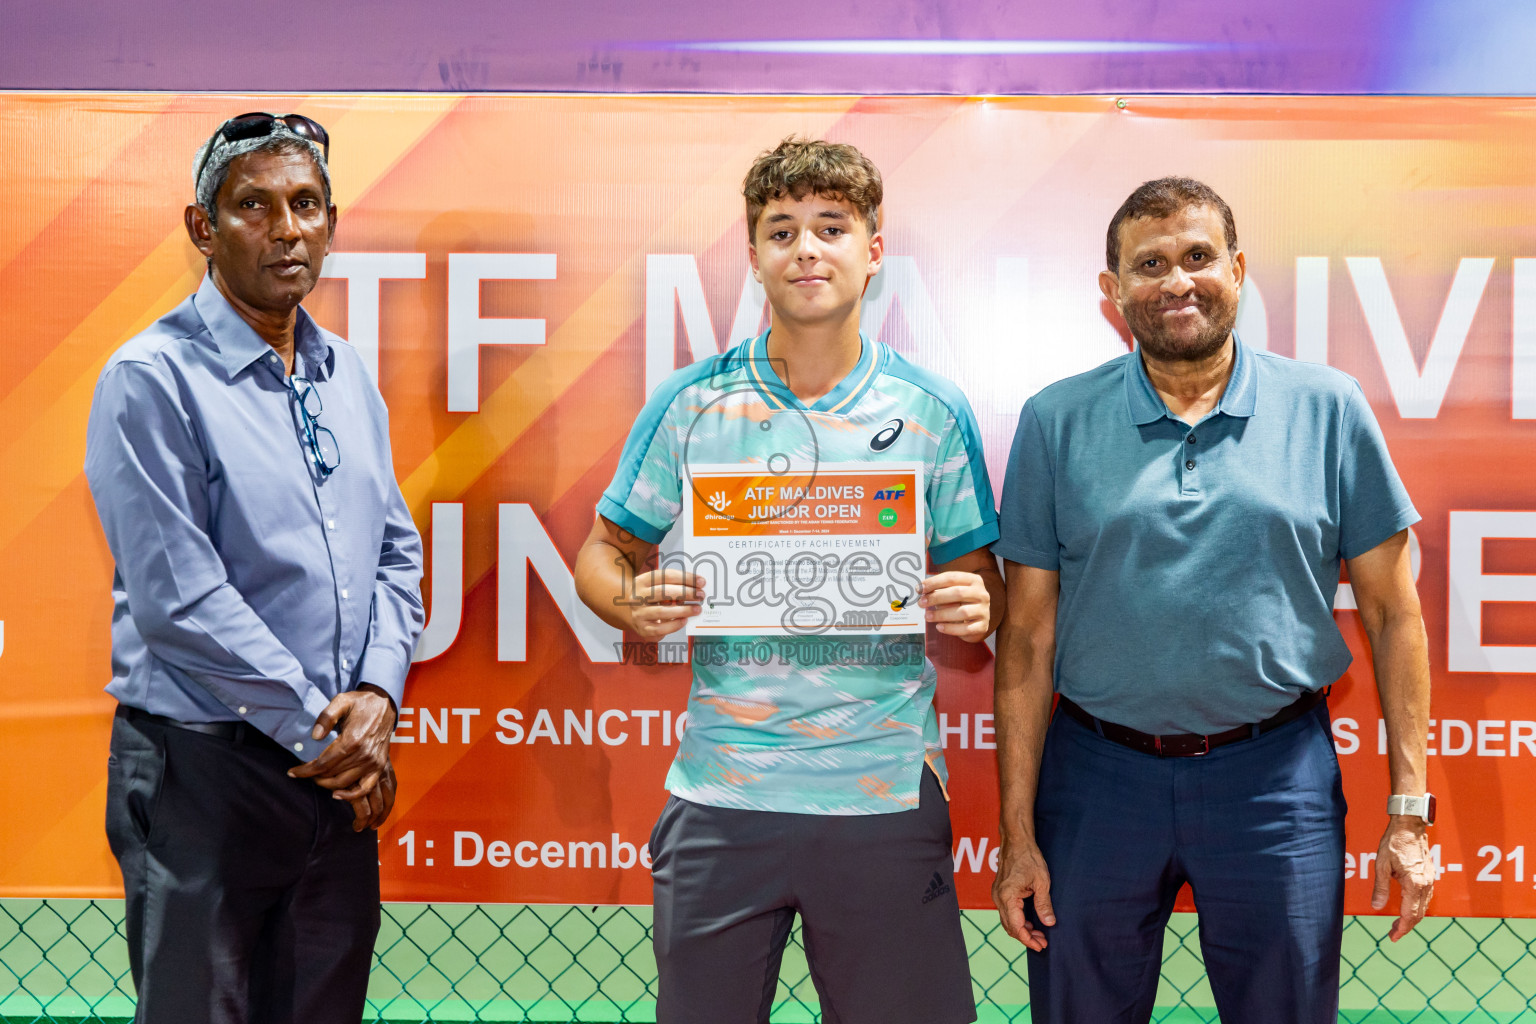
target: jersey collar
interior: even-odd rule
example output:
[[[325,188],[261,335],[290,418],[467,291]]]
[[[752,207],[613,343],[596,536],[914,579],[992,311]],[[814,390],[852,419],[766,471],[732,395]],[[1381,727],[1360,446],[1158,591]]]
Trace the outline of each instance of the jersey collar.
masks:
[[[804,405],[783,381],[766,353],[770,327],[750,342],[746,364],[747,374],[753,385],[763,396],[771,409],[788,409],[846,415],[870,388],[885,362],[886,349],[860,332],[861,350],[859,361],[834,389],[809,406]]]

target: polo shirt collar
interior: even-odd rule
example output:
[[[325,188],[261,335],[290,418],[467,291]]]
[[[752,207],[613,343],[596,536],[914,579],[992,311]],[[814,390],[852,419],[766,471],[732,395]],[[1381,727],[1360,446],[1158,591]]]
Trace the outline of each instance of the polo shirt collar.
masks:
[[[243,320],[213,282],[211,273],[206,274],[194,298],[194,305],[218,350],[229,379],[233,380],[240,372],[273,352],[272,347]],[[295,328],[296,374],[309,376],[317,381],[327,379],[334,366],[334,353],[311,317],[301,306],[297,311]]]
[[[1231,377],[1215,411],[1237,418],[1251,418],[1256,412],[1257,384],[1253,356],[1234,332],[1234,363]],[[1169,415],[1166,405],[1150,381],[1138,349],[1127,358],[1125,375],[1127,399],[1132,422],[1138,426],[1150,424]]]
[[[1234,333],[1235,354],[1233,371],[1227,387],[1217,407],[1218,411],[1236,418],[1251,418],[1256,412],[1257,385],[1254,356]]]

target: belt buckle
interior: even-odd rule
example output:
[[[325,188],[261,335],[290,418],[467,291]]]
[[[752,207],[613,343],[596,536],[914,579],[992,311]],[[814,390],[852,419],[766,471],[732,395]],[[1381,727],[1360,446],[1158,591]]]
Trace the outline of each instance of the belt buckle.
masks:
[[[1157,757],[1193,757],[1204,756],[1210,752],[1210,737],[1206,735],[1200,735],[1202,745],[1201,749],[1187,753],[1164,753],[1162,738],[1161,734],[1153,734],[1154,746],[1154,751]]]

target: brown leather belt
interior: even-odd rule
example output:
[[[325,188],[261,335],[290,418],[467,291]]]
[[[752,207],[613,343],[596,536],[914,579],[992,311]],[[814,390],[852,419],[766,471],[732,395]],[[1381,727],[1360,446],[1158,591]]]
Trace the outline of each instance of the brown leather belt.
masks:
[[[1189,757],[1203,755],[1216,748],[1253,738],[1297,719],[1325,701],[1331,686],[1304,694],[1294,702],[1263,721],[1208,735],[1187,734],[1154,735],[1096,718],[1064,695],[1059,697],[1058,706],[1062,712],[1107,739],[1132,749],[1160,757]]]

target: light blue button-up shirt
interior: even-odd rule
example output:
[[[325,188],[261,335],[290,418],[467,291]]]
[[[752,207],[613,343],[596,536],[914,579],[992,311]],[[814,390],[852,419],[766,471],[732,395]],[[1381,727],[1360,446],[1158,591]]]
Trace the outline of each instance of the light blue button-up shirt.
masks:
[[[1153,733],[1211,733],[1263,720],[1306,692],[1335,682],[1352,660],[1331,613],[1342,560],[1364,553],[1420,519],[1395,471],[1378,425],[1356,381],[1335,369],[1247,349],[1238,342],[1232,375],[1217,408],[1192,427],[1170,413],[1134,352],[1042,390],[1025,404],[1010,455],[995,551],[1008,561],[1060,572],[1055,669],[1056,689],[1101,719]]]
[[[410,658],[425,617],[419,592],[422,545],[393,474],[386,406],[353,347],[297,311],[295,375],[312,379],[325,405],[318,422],[334,433],[341,465],[326,478],[313,466],[303,436],[299,409],[279,356],[242,320],[208,277],[196,293],[113,354],[98,380],[87,431],[86,474],[115,564],[111,694],[122,704],[187,722],[247,720],[306,761],[329,743],[309,738],[316,717],[337,694],[368,682],[381,688],[400,706]]]

